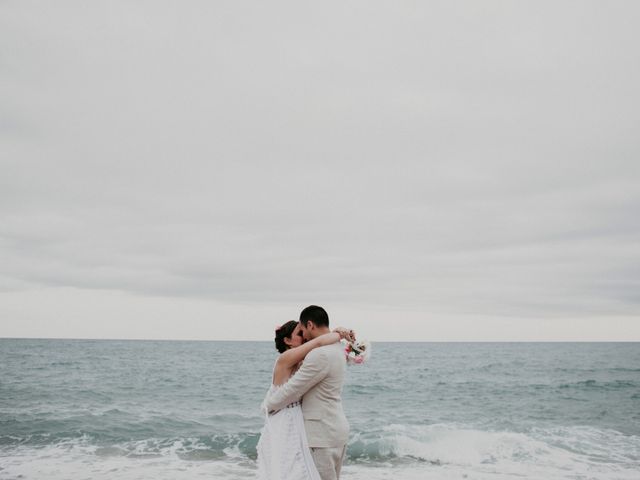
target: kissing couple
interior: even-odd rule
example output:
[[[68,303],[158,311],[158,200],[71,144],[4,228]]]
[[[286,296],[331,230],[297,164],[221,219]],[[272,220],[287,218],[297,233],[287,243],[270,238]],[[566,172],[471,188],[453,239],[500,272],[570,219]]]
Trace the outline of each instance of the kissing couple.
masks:
[[[257,446],[258,480],[338,480],[345,455],[349,432],[349,425],[343,411],[341,397],[346,365],[345,352],[340,340],[355,341],[355,332],[340,327],[330,331],[328,314],[322,307],[311,305],[301,312],[299,322],[290,321],[278,328],[275,333],[275,346],[280,353],[274,367],[271,385],[262,406],[267,418]]]

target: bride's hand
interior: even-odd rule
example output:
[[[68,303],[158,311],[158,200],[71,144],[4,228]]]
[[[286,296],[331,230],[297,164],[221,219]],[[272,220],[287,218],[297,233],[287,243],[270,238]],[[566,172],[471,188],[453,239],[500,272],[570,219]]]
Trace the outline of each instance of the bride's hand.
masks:
[[[341,338],[351,342],[356,340],[355,339],[355,332],[352,330],[347,329],[343,327],[338,327],[333,330],[333,331],[339,334]]]

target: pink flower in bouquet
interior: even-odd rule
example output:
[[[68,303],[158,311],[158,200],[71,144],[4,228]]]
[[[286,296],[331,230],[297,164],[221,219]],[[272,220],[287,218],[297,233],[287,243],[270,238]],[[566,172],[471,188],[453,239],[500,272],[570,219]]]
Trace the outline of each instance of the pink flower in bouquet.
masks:
[[[345,354],[346,360],[348,364],[355,364],[360,365],[365,363],[369,358],[370,354],[371,346],[370,342],[366,341],[354,341],[353,343],[349,342],[346,342],[345,349]]]

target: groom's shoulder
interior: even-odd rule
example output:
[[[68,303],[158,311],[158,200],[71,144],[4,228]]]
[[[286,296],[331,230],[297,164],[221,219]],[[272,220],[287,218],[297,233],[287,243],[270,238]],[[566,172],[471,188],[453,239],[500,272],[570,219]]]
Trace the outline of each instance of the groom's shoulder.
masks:
[[[322,346],[315,348],[311,351],[310,351],[306,358],[321,358],[326,357],[327,353],[328,354],[327,350],[327,346]]]
[[[321,346],[314,349],[310,351],[307,355],[306,360],[319,361],[328,359],[333,353],[333,345],[324,345],[326,346]]]
[[[343,349],[341,343],[335,343],[329,345],[323,346],[315,350],[321,350],[321,354],[328,358],[332,358],[338,356],[343,356]]]

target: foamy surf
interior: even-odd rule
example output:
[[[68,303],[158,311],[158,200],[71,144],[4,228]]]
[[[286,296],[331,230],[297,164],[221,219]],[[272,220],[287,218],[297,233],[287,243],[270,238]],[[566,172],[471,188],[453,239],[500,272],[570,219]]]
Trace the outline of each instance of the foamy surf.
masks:
[[[349,444],[349,458],[344,470],[344,478],[355,480],[401,478],[405,480],[422,479],[488,479],[523,478],[530,479],[637,480],[639,468],[640,437],[586,427],[535,429],[527,433],[496,431],[484,431],[457,425],[438,424],[420,426],[390,425],[378,432],[356,433]],[[195,438],[175,439],[154,439],[103,446],[93,444],[90,437],[85,436],[43,447],[15,446],[3,449],[0,479],[46,478],[53,480],[80,478],[127,480],[142,479],[177,479],[210,478],[234,480],[244,478],[256,478],[255,456],[243,447],[246,437],[238,436],[235,442],[221,443],[213,438],[205,440]]]
[[[597,479],[637,479],[640,468],[640,437],[609,430],[601,430],[589,427],[568,427],[548,429],[537,428],[525,433],[498,431],[485,431],[453,425],[440,424],[423,426],[391,425],[379,433],[360,433],[351,442],[351,454],[360,457],[360,463],[370,462],[376,458],[380,464],[402,467],[404,478],[410,478],[413,473],[419,478],[460,478],[489,478],[494,479],[508,477],[518,478]],[[370,478],[386,478],[384,472],[368,468]],[[404,464],[412,460],[422,462],[421,466]],[[359,478],[358,468],[350,471],[354,478]]]

